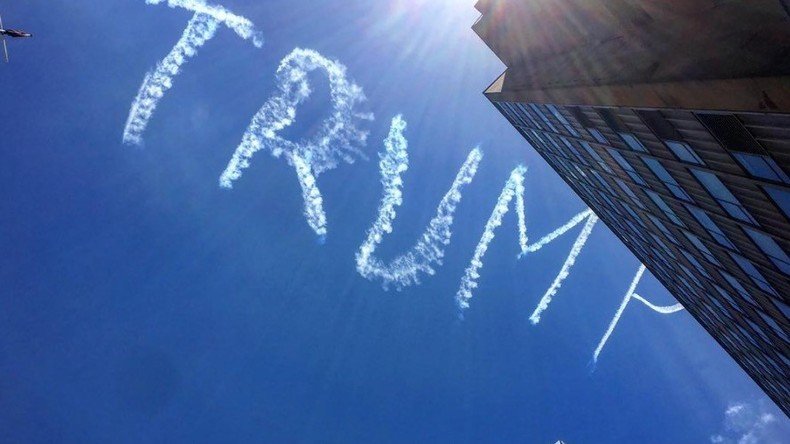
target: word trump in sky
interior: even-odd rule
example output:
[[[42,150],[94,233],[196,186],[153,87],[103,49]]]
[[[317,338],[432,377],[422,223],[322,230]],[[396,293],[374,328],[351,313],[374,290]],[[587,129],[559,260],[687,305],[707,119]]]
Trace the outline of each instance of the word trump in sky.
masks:
[[[254,116],[219,180],[219,186],[229,189],[240,179],[255,153],[264,150],[276,158],[282,158],[295,170],[304,201],[304,213],[308,224],[322,241],[328,233],[328,223],[317,178],[322,173],[364,156],[362,150],[367,141],[368,132],[360,128],[360,124],[373,119],[372,115],[359,111],[359,107],[365,100],[363,89],[347,78],[346,68],[339,62],[331,60],[312,50],[296,48],[282,60],[276,72],[277,92],[265,102]],[[398,208],[403,204],[403,177],[409,167],[408,142],[404,134],[408,124],[402,116],[395,116],[378,162],[383,192],[376,216],[356,254],[356,269],[363,278],[380,280],[386,289],[391,286],[398,288],[419,284],[421,275],[433,275],[442,264],[446,246],[451,243],[455,211],[461,201],[464,189],[473,182],[483,155],[479,147],[471,150],[445,195],[440,199],[435,215],[414,245],[407,251],[386,262],[375,255],[377,248],[392,231]],[[123,134],[123,142],[141,146],[146,128],[155,110],[186,62],[224,26],[260,49],[264,40],[251,21],[204,0],[146,0],[147,5],[165,4],[172,8],[182,8],[194,12],[181,37],[168,55],[146,74],[131,107]],[[462,278],[455,300],[461,316],[469,308],[484,265],[484,256],[510,208],[514,205],[518,229],[519,259],[538,251],[582,223],[582,228],[561,268],[529,317],[531,324],[538,324],[580,255],[599,219],[590,209],[582,211],[560,227],[530,245],[528,236],[524,181],[527,169],[518,165],[510,174],[496,202]],[[332,110],[312,138],[296,143],[279,134],[296,121],[297,109],[313,94],[307,75],[314,71],[323,72],[329,81]],[[667,307],[655,306],[634,292],[646,268],[642,265],[593,355],[596,362],[630,301],[636,299],[654,311],[663,314],[670,314],[684,309],[680,304]]]

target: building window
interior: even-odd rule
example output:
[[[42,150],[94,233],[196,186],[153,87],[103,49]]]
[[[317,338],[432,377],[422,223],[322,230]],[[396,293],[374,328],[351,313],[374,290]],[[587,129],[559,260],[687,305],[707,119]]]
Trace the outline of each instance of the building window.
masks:
[[[529,104],[528,106],[536,113],[550,130],[555,133],[559,133],[556,128],[537,104]]]
[[[538,146],[544,150],[547,151],[549,150],[548,146],[543,138],[537,131],[533,130],[531,130],[531,131],[535,138],[538,143]]]
[[[514,122],[514,124],[524,126],[529,126],[528,122],[523,118],[527,113],[522,112],[520,108],[516,106],[518,104],[508,103],[504,103],[506,104]]]
[[[648,217],[652,222],[664,235],[666,237],[674,244],[679,245],[679,243],[675,237],[673,236],[671,232],[658,218],[651,214],[647,214]]]
[[[555,137],[557,137],[550,133],[544,133],[544,135],[549,141],[556,150],[559,151],[560,147],[558,143],[556,142]]]
[[[784,213],[787,218],[790,219],[790,192],[786,189],[782,189],[774,187],[762,187],[766,192],[776,204]]]
[[[759,288],[773,295],[777,296],[778,294],[758,270],[754,264],[743,256],[733,253],[728,253],[739,266],[752,280]]]
[[[761,311],[758,311],[763,320],[768,324],[777,335],[786,341],[790,341],[790,336],[788,336],[784,329],[771,317],[767,315]]]
[[[624,132],[620,132],[619,135],[632,150],[644,152],[649,152],[646,148],[633,134]]]
[[[661,238],[653,233],[650,233],[651,238],[656,242],[667,255],[674,259],[676,259],[675,255],[667,245],[667,244],[662,241]]]
[[[598,129],[592,128],[586,128],[587,130],[595,140],[599,143],[604,144],[608,144],[608,140],[605,137]]]
[[[726,187],[717,176],[711,173],[699,170],[692,170],[692,172],[705,188],[730,215],[736,218],[749,223],[757,225],[756,221],[751,215],[736,198]]]
[[[646,157],[642,159],[648,167],[664,184],[672,193],[672,194],[681,199],[692,202],[691,197],[686,192],[663,166],[658,160]]]
[[[735,246],[718,226],[704,210],[687,204],[686,207],[695,218],[718,243],[733,250],[738,250]]]
[[[702,283],[693,272],[684,265],[680,264],[678,264],[680,267],[689,278],[700,288],[705,288]]]
[[[579,133],[576,130],[565,117],[558,109],[555,105],[549,104],[546,106],[553,115],[559,120],[569,133],[575,137],[579,137]]]
[[[758,154],[753,154],[741,152],[732,152],[732,154],[744,168],[753,176],[764,179],[786,183],[790,183],[790,178],[779,166],[773,159],[767,156]]]
[[[595,186],[587,176],[587,175],[578,165],[574,164],[572,164],[573,168],[576,170],[580,177],[582,182],[589,186],[593,188],[595,188]]]
[[[773,238],[765,234],[743,226],[744,230],[755,243],[783,273],[790,275],[790,259],[783,249],[775,242]]]
[[[623,156],[617,151],[613,149],[608,149],[609,153],[614,159],[629,176],[635,182],[643,186],[647,186],[647,184],[644,180],[633,168]]]
[[[707,113],[697,115],[697,117],[720,142],[726,148],[730,150],[739,151],[759,152],[761,149],[760,145],[743,125],[738,118],[733,115]]]
[[[753,305],[755,306],[759,305],[757,303],[748,291],[740,283],[735,277],[725,272],[720,270],[720,273],[725,279],[736,291],[739,295]]]
[[[613,196],[617,196],[617,194],[607,181],[603,178],[599,172],[594,170],[590,170],[593,175],[607,192],[608,192]]]
[[[647,152],[647,150],[644,146],[634,135],[615,113],[612,109],[598,109],[598,113],[608,126],[619,135],[622,139],[631,149],[636,151]]]
[[[641,110],[635,111],[641,118],[647,127],[651,129],[656,136],[663,141],[668,148],[681,160],[687,162],[699,165],[704,165],[703,161],[691,146],[687,143],[682,141],[682,136],[670,121],[665,118],[661,111],[654,111]]]
[[[626,210],[632,218],[644,228],[647,228],[644,222],[640,216],[627,204],[621,202],[622,207]]]
[[[721,267],[721,264],[703,242],[696,236],[684,230],[684,234],[687,238],[700,252],[707,260],[717,266]]]
[[[784,314],[785,318],[790,319],[790,306],[789,306],[781,301],[777,301],[775,305],[780,311]]]
[[[634,224],[632,220],[626,218],[625,221],[628,226],[631,230],[634,237],[638,239],[643,243],[647,244],[647,239],[645,238],[643,233],[644,231],[643,229],[641,230]],[[642,225],[641,219],[636,219]]]
[[[576,160],[578,162],[583,165],[588,165],[586,159],[571,142],[564,138],[561,138],[563,142],[570,151],[572,155]]]
[[[609,166],[603,159],[599,154],[589,143],[585,141],[581,141],[580,143],[585,150],[595,162],[597,162],[600,167],[606,172],[611,174],[612,172]]]
[[[555,146],[559,155],[561,155],[566,158],[571,159],[572,159],[572,155],[568,154],[567,150],[563,148],[563,146],[559,144],[555,141],[553,137],[552,138],[552,142]],[[568,141],[568,140],[563,137],[559,136],[555,136],[557,137],[562,141],[564,146],[570,148],[571,146]]]
[[[725,306],[718,298],[712,297],[710,299],[712,303],[716,306],[717,310],[712,307],[708,306],[710,311],[716,316],[719,324],[722,324],[723,322],[719,315],[723,315],[730,320],[733,320],[732,316],[730,313],[730,309]],[[735,341],[730,340],[734,343]]]
[[[704,165],[704,163],[700,157],[688,143],[674,140],[664,140],[664,142],[667,146],[680,160],[699,165]]]
[[[710,275],[696,258],[691,254],[684,250],[681,250],[681,252],[686,258],[697,270],[701,274],[707,278],[712,279]]]
[[[524,105],[519,103],[515,103],[516,107],[520,110],[522,115],[529,119],[530,125],[531,127],[539,130],[543,127],[538,122]]]
[[[762,347],[765,346],[756,340],[754,332],[748,329],[740,324],[736,324],[743,337],[744,337],[752,344],[756,347]],[[764,371],[768,371],[767,367],[760,361],[756,361],[757,365]]]
[[[504,114],[507,119],[511,121],[511,123],[516,124],[518,124],[510,113],[509,108],[506,108],[508,104],[503,102],[504,103],[495,103],[495,105],[500,112]]]
[[[748,317],[745,318],[751,328],[766,342],[770,344],[772,342],[761,326],[760,326]],[[768,364],[772,364],[772,359],[766,360]],[[771,373],[774,373],[773,368],[771,368]]]
[[[652,191],[648,190],[644,190],[648,196],[665,215],[667,218],[677,225],[686,227],[683,223],[675,213],[663,199],[659,195]]]
[[[620,188],[622,189],[627,196],[629,196],[635,205],[642,209],[646,209],[644,205],[629,186],[622,180],[617,177],[615,180]]]
[[[559,138],[562,142],[566,142],[564,138],[560,136],[556,136],[548,133],[545,133],[546,137],[551,141],[551,143],[554,147],[557,153],[558,154],[567,157],[567,156],[561,145],[557,142],[557,138]]]
[[[590,120],[579,107],[565,107],[576,119],[589,133],[598,143],[608,144],[607,140],[600,131],[594,128],[594,124]]]
[[[745,314],[744,310],[740,306],[740,305],[731,294],[721,287],[715,284],[714,286],[718,293],[728,301],[730,305],[741,313]]]

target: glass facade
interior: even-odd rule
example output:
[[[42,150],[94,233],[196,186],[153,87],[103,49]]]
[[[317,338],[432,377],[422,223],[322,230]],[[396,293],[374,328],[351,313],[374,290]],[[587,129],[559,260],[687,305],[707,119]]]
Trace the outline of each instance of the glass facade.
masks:
[[[788,176],[790,158],[784,145],[769,145],[778,130],[770,129],[778,118],[761,115],[726,116],[682,110],[646,110],[500,102],[493,103],[613,231],[781,407],[790,412],[790,384],[786,369],[790,367],[790,300],[790,190]],[[790,115],[784,131],[790,129]]]

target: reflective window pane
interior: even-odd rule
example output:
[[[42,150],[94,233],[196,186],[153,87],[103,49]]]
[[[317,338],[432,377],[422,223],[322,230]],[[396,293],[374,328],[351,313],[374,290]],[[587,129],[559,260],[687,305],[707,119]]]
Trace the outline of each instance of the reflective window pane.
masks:
[[[608,149],[609,153],[615,160],[631,178],[635,182],[643,186],[647,186],[647,184],[641,176],[637,173],[626,159],[617,151],[613,149]]]
[[[686,207],[695,218],[711,235],[718,243],[728,248],[735,250],[737,248],[704,210],[687,204]]]
[[[619,187],[630,197],[634,204],[640,208],[644,209],[645,207],[644,205],[634,192],[625,182],[618,178],[619,179],[615,179]]]
[[[786,217],[790,219],[790,192],[786,189],[782,189],[774,187],[763,187],[766,192],[777,205],[785,214]]]
[[[720,262],[716,258],[703,242],[696,236],[684,230],[684,234],[688,239],[700,252],[708,261],[718,266],[721,266]]]
[[[673,140],[664,140],[665,143],[674,154],[681,160],[686,162],[693,163],[699,165],[704,165],[704,163],[700,157],[697,154],[686,142],[682,142]]]
[[[790,259],[783,249],[769,236],[761,232],[744,227],[744,231],[751,237],[754,242],[783,273],[790,274]]]
[[[633,134],[629,133],[621,132],[619,134],[626,143],[632,150],[644,152],[649,152],[645,147]]]
[[[772,158],[763,155],[738,152],[732,152],[733,155],[746,170],[753,176],[765,179],[787,183],[790,183],[790,178],[779,166]]]
[[[774,295],[779,295],[757,269],[753,263],[744,257],[734,253],[730,253],[730,255],[739,266],[752,280],[758,287],[767,292]]]
[[[736,218],[756,225],[756,221],[751,215],[740,203],[732,193],[725,186],[716,175],[705,171],[697,170],[692,170],[692,172],[707,190],[730,215]]]
[[[647,195],[672,222],[680,226],[685,226],[676,214],[662,198],[657,194],[649,190],[644,190]]]
[[[651,158],[644,157],[643,160],[650,170],[662,181],[672,194],[681,199],[691,202],[692,200],[690,196],[686,192],[663,166],[658,160]]]
[[[588,131],[598,143],[607,144],[608,144],[608,141],[600,131],[594,128],[587,128]]]

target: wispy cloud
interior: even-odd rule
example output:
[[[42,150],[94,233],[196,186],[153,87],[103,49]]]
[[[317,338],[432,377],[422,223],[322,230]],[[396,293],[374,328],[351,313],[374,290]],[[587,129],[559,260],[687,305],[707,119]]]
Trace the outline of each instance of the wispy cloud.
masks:
[[[493,211],[486,224],[481,238],[475,250],[469,265],[462,279],[460,287],[456,295],[456,302],[462,310],[469,307],[469,302],[473,296],[473,291],[478,285],[477,281],[480,276],[480,270],[483,266],[483,258],[487,251],[490,243],[495,238],[495,231],[502,223],[504,215],[508,212],[510,204],[514,197],[517,199],[517,210],[519,229],[519,241],[522,253],[528,251],[524,204],[524,176],[526,172],[526,167],[520,166],[512,171],[498,199]]]
[[[560,271],[548,289],[539,302],[536,308],[529,318],[533,325],[540,322],[542,313],[547,309],[553,298],[556,295],[565,279],[569,276],[571,270],[588,239],[595,225],[598,221],[598,217],[591,212],[581,232],[574,243],[568,256],[562,266]]]
[[[340,62],[331,60],[312,50],[297,48],[282,60],[277,70],[278,94],[266,102],[253,118],[219,181],[221,188],[232,188],[233,182],[242,177],[242,171],[250,166],[250,160],[255,153],[264,149],[276,158],[283,157],[295,168],[303,191],[307,220],[312,229],[322,238],[327,234],[326,218],[323,208],[323,202],[315,177],[326,171],[336,168],[340,162],[353,163],[357,157],[364,157],[361,148],[365,145],[368,133],[358,128],[360,121],[372,120],[372,115],[359,112],[357,108],[365,99],[362,89],[346,77],[346,68]],[[307,73],[320,69],[328,76],[333,111],[311,139],[297,143],[284,138],[277,133],[295,122],[298,106],[312,94]]]
[[[387,263],[375,257],[375,251],[386,235],[393,231],[392,225],[397,215],[397,209],[403,202],[402,188],[403,184],[402,174],[407,170],[409,165],[407,140],[403,134],[407,125],[402,116],[397,116],[393,119],[389,134],[384,143],[384,151],[380,156],[381,182],[383,186],[383,196],[378,210],[378,214],[356,256],[357,271],[367,279],[381,278],[385,287],[392,284],[401,287],[419,283],[419,275],[423,273],[430,275],[434,274],[434,266],[442,264],[445,246],[449,244],[452,236],[453,215],[462,197],[462,188],[472,182],[482,158],[482,151],[475,149],[469,154],[448,191],[439,203],[436,215],[431,221],[419,240],[410,250]]]
[[[630,301],[635,299],[641,302],[655,312],[662,314],[670,314],[685,310],[681,304],[677,304],[670,306],[657,306],[641,296],[635,293],[637,287],[647,268],[641,264],[627,291],[625,296],[593,354],[593,363],[597,363],[599,356],[618,323]]]
[[[710,436],[710,442],[716,444],[779,444],[786,443],[790,433],[790,420],[776,408],[766,399],[762,399],[754,403],[736,403],[730,404],[724,413],[725,417],[722,432]]]
[[[263,43],[262,35],[255,30],[251,21],[243,17],[233,14],[222,6],[208,5],[204,0],[167,0],[167,5],[173,8],[179,7],[195,12],[179,40],[168,55],[151,71],[146,74],[136,97],[132,103],[123,134],[123,143],[140,146],[143,142],[143,134],[164,93],[172,87],[174,79],[188,59],[195,56],[200,48],[215,35],[219,25],[226,25],[245,40],[251,40],[256,47],[261,47]],[[146,0],[147,4],[164,4],[164,0]]]

